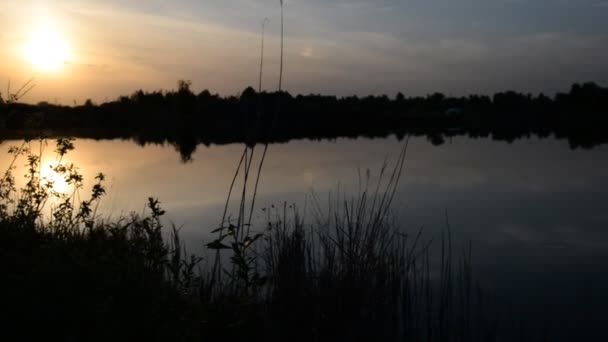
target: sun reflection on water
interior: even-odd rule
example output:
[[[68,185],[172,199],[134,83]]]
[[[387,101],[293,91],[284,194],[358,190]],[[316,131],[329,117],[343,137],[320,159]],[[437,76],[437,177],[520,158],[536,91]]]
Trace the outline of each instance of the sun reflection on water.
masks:
[[[44,184],[48,184],[52,189],[54,191],[61,194],[66,194],[70,189],[70,184],[66,181],[66,177],[55,170],[58,164],[51,162],[46,162],[41,165],[40,177]]]

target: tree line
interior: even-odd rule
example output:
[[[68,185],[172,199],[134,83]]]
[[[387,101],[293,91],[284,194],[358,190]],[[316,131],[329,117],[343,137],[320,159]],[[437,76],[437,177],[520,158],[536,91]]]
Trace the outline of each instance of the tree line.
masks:
[[[512,141],[531,136],[565,138],[573,148],[589,148],[608,142],[606,130],[608,107],[608,89],[592,82],[572,85],[569,91],[552,96],[525,94],[513,91],[500,92],[492,96],[478,95],[454,97],[436,93],[425,96],[407,97],[400,92],[392,98],[386,95],[360,97],[356,96],[340,97],[315,94],[293,96],[288,92],[257,92],[250,86],[238,95],[222,97],[207,90],[196,93],[192,91],[191,82],[181,80],[175,90],[147,92],[140,90],[112,101],[96,104],[88,99],[83,105],[67,106],[43,102],[33,105],[0,101],[0,135],[2,139],[15,138],[30,132],[45,131],[55,135],[94,138],[131,138],[141,143],[173,142],[187,160],[198,144],[220,144],[242,142],[253,144],[260,142],[284,142],[293,139],[322,139],[344,137],[384,137],[395,134],[399,139],[409,135],[424,135],[435,144],[440,144],[449,137],[463,134],[472,138],[491,137],[498,140]]]

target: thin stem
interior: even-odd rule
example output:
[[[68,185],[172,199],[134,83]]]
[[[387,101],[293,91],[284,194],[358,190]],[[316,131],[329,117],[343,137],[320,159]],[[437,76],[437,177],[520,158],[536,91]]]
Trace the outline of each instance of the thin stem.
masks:
[[[269,23],[269,19],[265,18],[262,23],[262,30],[261,51],[260,68],[259,83],[258,92],[262,92],[263,69],[264,58],[264,54],[265,28],[268,23]]]
[[[284,21],[283,4],[283,0],[280,0],[281,12],[281,40],[280,63],[279,84],[278,89],[280,93],[282,90],[282,83],[283,65],[284,45]]]
[[[263,152],[262,157],[259,164],[256,180],[254,188],[249,216],[247,224],[247,236],[249,236],[250,229],[251,225],[255,202],[256,200],[260,176],[265,159],[268,148],[268,143],[266,143]]]

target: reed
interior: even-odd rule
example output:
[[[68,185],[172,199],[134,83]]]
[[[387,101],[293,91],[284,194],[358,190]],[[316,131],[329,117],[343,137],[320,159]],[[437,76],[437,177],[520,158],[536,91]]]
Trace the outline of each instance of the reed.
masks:
[[[164,228],[162,217],[165,213],[157,199],[149,198],[147,215],[133,215],[108,222],[97,217],[94,209],[105,193],[103,175],[98,175],[89,200],[77,201],[74,191],[64,195],[55,192],[41,174],[34,143],[28,142],[12,151],[14,158],[27,160],[26,185],[18,191],[10,168],[5,175],[0,191],[0,261],[4,275],[1,292],[4,305],[1,321],[11,323],[5,331],[8,337],[21,339],[38,338],[43,331],[46,338],[65,340],[150,340],[199,341],[222,338],[231,340],[362,341],[499,341],[498,319],[486,311],[484,298],[472,272],[470,246],[454,254],[449,224],[440,240],[441,254],[439,266],[431,262],[431,241],[424,239],[422,230],[411,233],[394,223],[391,206],[403,172],[407,149],[406,144],[393,166],[383,165],[377,184],[372,184],[369,172],[362,176],[358,193],[351,197],[341,190],[324,205],[314,193],[309,207],[302,212],[293,205],[265,208],[265,224],[257,225],[251,219],[263,157],[255,165],[254,148],[246,148],[238,165],[217,238],[207,245],[216,257],[208,260],[187,253],[176,227]],[[84,181],[76,166],[61,164],[62,157],[75,147],[70,139],[56,141],[57,168],[75,190],[81,189]],[[236,218],[232,219],[227,210],[234,193],[238,193]],[[52,214],[48,217],[44,208],[50,205]],[[255,180],[253,192],[247,185]],[[37,329],[18,329],[22,325]]]

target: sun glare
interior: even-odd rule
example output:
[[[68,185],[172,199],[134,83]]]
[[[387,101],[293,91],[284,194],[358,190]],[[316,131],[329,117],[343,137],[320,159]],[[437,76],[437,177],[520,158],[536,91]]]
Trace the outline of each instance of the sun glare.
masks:
[[[43,71],[52,72],[59,71],[69,59],[71,54],[69,45],[62,35],[55,31],[51,30],[40,30],[32,33],[24,48],[25,57],[29,63],[37,69]]]
[[[45,164],[41,167],[41,177],[45,182],[52,183],[53,190],[59,193],[67,193],[70,188],[69,184],[66,182],[65,177],[53,170],[53,164]]]

